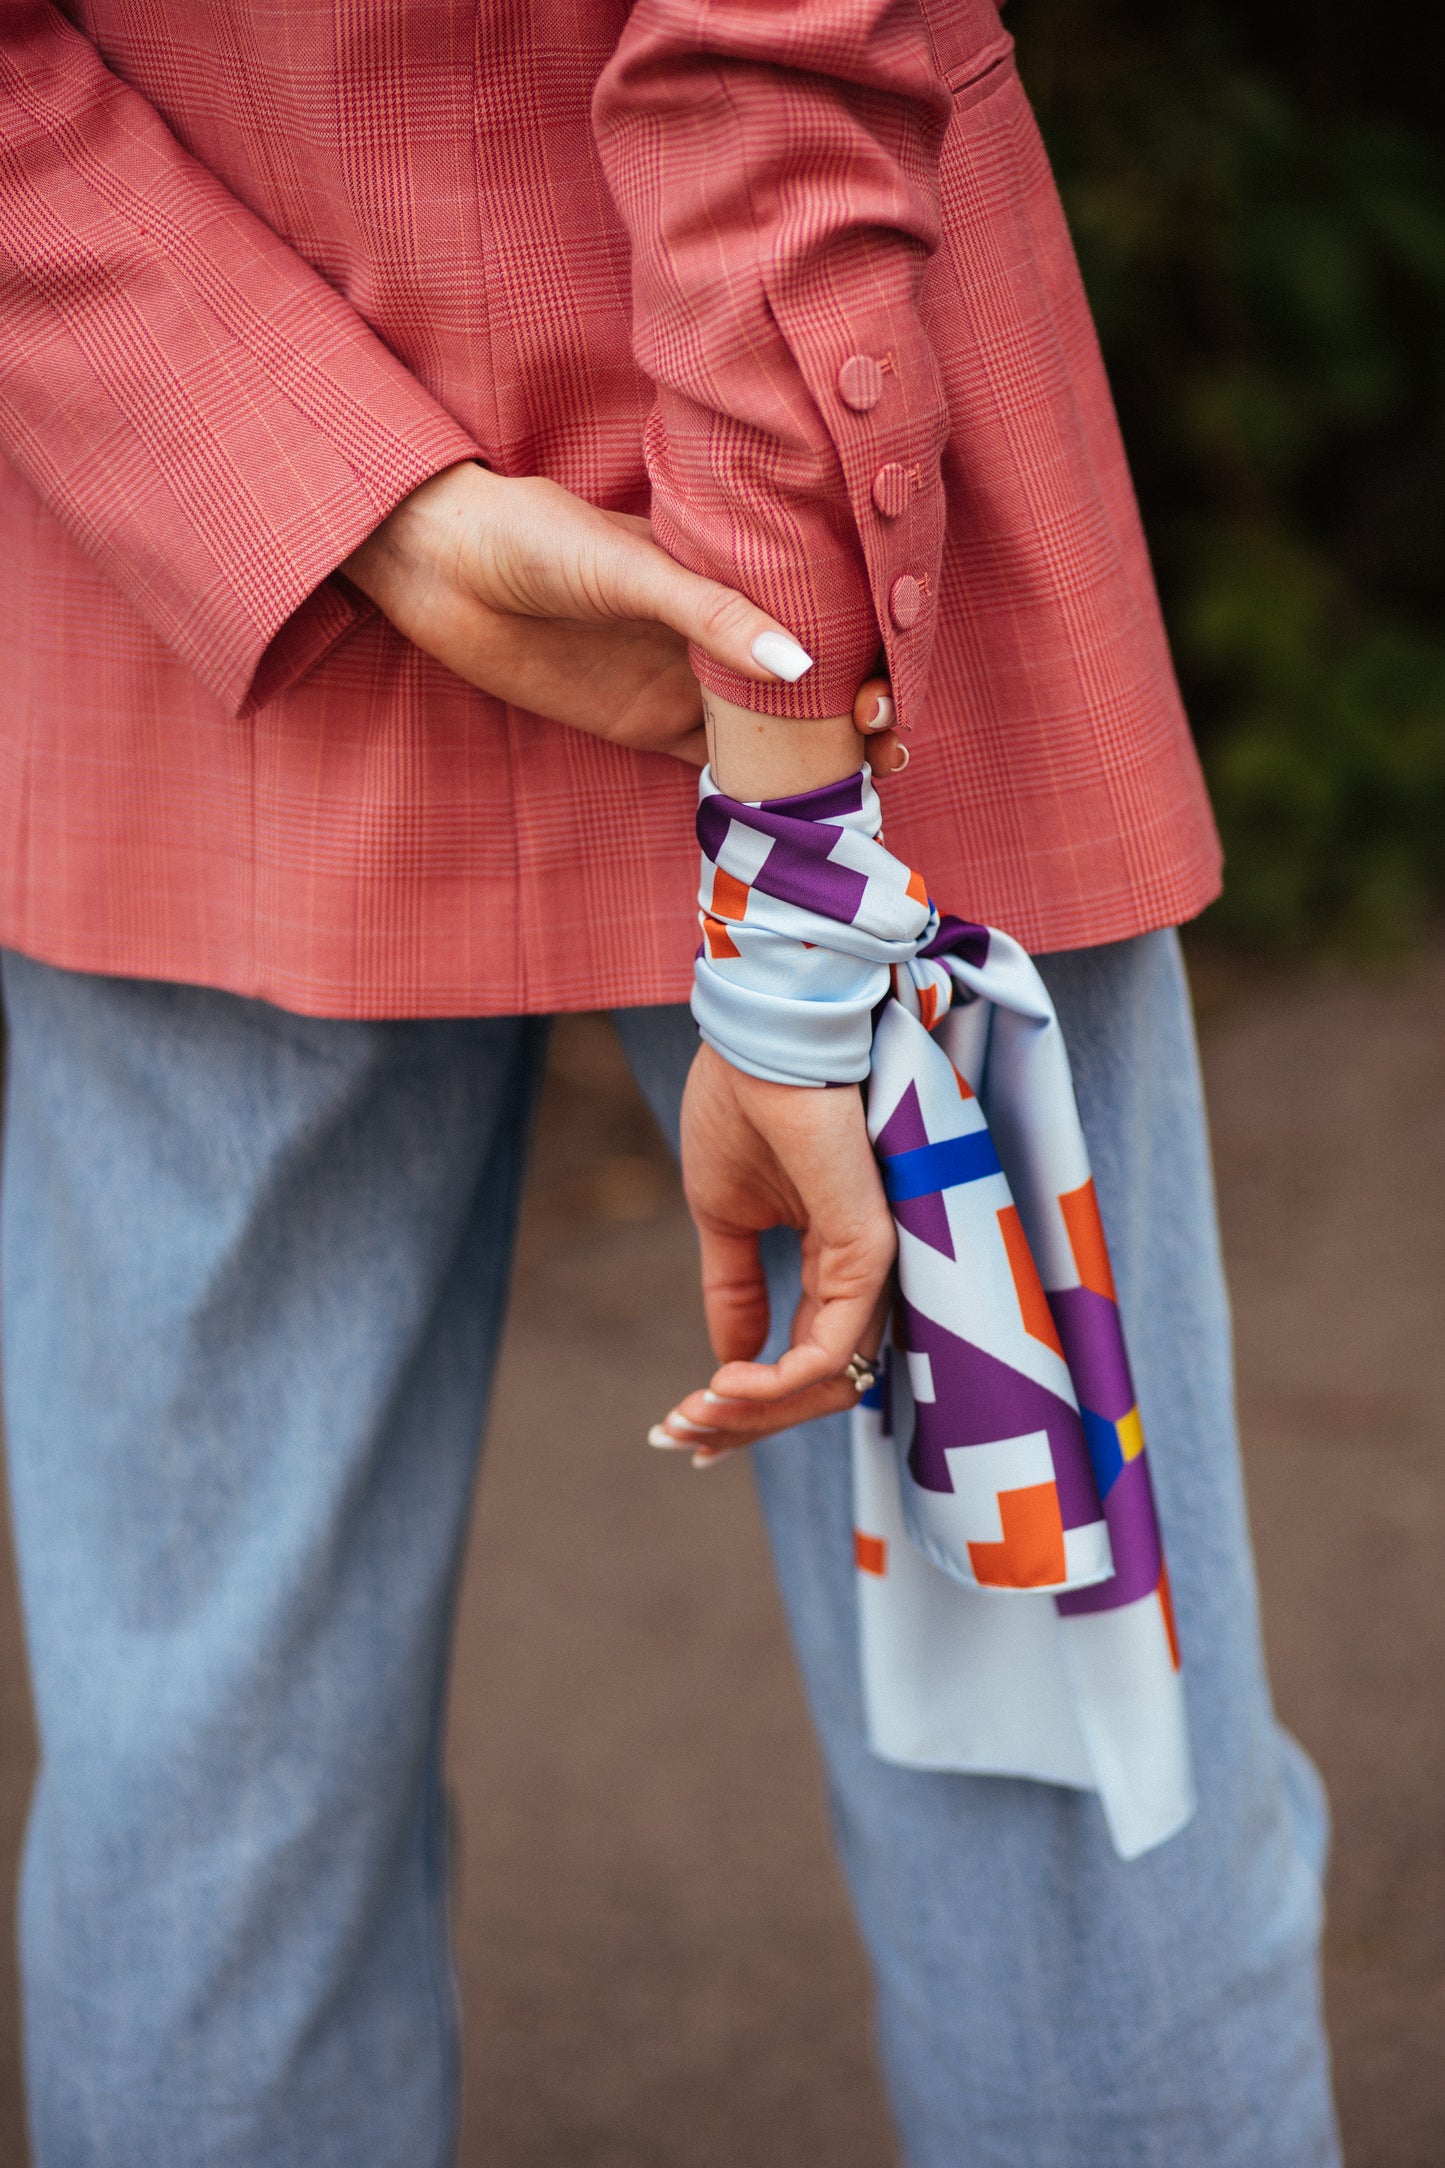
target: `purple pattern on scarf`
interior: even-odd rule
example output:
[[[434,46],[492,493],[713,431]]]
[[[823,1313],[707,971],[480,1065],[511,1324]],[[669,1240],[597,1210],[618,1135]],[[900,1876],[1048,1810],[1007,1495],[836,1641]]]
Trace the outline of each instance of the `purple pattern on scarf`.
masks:
[[[951,1259],[957,1258],[944,1197],[936,1191],[918,1197],[892,1201],[891,1212],[896,1224],[930,1247]]]
[[[930,942],[918,953],[931,959],[953,956],[975,968],[982,968],[987,961],[989,950],[989,931],[987,927],[944,914],[940,920],[939,929]],[[969,990],[956,988],[955,1000],[975,998]]]
[[[944,1199],[936,1192],[892,1204],[892,1214],[898,1225],[950,1259],[957,1257]],[[874,1141],[874,1153],[885,1159],[926,1145],[930,1142],[921,1110],[916,1083],[910,1082]]]
[[[873,1140],[875,1153],[883,1157],[890,1157],[925,1146],[930,1140],[923,1116],[916,1081],[910,1081],[899,1098],[893,1110]]]
[[[1080,1405],[1114,1423],[1132,1411],[1135,1401],[1118,1309],[1108,1298],[1083,1287],[1046,1293]]]
[[[1143,1453],[1125,1464],[1104,1501],[1104,1515],[1108,1526],[1115,1568],[1113,1578],[1085,1589],[1055,1597],[1061,1615],[1099,1612],[1116,1608],[1145,1596],[1157,1586],[1162,1566],[1161,1542],[1146,1460]]]
[[[836,820],[845,815],[861,813],[863,805],[864,776],[861,770],[838,781],[805,792],[765,801],[769,811],[786,813],[794,819],[812,821]]]
[[[902,1305],[906,1346],[929,1357],[936,1399],[918,1403],[909,1468],[919,1487],[943,1493],[953,1490],[946,1454],[948,1448],[984,1444],[1043,1431],[1048,1435],[1064,1528],[1086,1525],[1101,1519],[1101,1506],[1080,1418],[1072,1407],[1034,1380],[915,1311],[904,1298]]]
[[[715,864],[733,820],[772,840],[773,847],[750,885],[758,891],[841,924],[852,925],[862,905],[867,886],[866,877],[829,859],[842,831],[836,826],[815,824],[801,814],[777,814],[776,805],[799,801],[775,801],[764,807],[756,807],[715,794],[700,801],[696,824],[699,843],[708,858]]]

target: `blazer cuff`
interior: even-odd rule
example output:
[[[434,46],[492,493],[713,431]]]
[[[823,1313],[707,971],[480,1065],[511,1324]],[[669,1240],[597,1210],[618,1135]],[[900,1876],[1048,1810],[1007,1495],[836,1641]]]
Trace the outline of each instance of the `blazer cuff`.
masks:
[[[907,722],[926,690],[937,613],[945,518],[942,464],[948,417],[946,394],[918,306],[916,253],[859,243],[822,270],[770,265],[764,273],[767,314],[805,388],[813,439],[801,456],[735,429],[670,386],[662,385],[648,441],[656,539],[689,568],[737,588],[772,615],[814,656],[814,668],[792,686],[739,677],[694,649],[692,665],[705,687],[752,711],[803,720],[848,712],[860,682],[885,662],[901,721]]]
[[[325,579],[285,622],[260,654],[252,678],[235,711],[239,719],[247,719],[306,676],[355,626],[378,614],[376,604],[338,576]]]
[[[225,709],[241,719],[254,714],[307,675],[355,627],[378,614],[376,604],[337,572],[339,567],[411,491],[444,469],[482,455],[467,434],[448,423],[426,451],[419,446],[413,460],[394,472],[383,492],[356,481],[354,490],[332,506],[325,524],[308,537],[308,547],[287,557],[286,575],[264,612],[251,623],[241,620],[219,645],[233,660],[225,675],[209,684]]]
[[[947,429],[947,398],[912,288],[917,268],[913,250],[877,251],[854,241],[848,251],[854,262],[811,275],[793,265],[765,272],[770,308],[830,437],[839,464],[861,554],[866,597],[833,662],[851,676],[843,699],[834,668],[822,672],[833,704],[820,712],[835,714],[850,709],[858,685],[874,666],[880,639],[900,721],[906,723],[926,689],[936,619],[945,519],[942,461]]]

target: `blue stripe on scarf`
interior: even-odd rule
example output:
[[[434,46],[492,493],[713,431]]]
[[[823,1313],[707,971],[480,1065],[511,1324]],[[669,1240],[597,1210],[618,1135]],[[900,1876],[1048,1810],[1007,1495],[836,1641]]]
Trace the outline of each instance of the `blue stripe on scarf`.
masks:
[[[888,1202],[895,1204],[969,1183],[1000,1172],[1000,1163],[990,1134],[985,1129],[965,1135],[934,1142],[879,1161]]]

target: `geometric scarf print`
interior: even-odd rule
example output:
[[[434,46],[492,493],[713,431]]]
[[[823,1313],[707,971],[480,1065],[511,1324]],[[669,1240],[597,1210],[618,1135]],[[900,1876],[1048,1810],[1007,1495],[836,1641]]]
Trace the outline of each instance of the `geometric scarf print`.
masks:
[[[880,806],[867,768],[844,783],[759,806],[730,800],[703,774],[697,829],[703,856],[694,1012],[703,1037],[736,1066],[789,1084],[867,1081],[868,1125],[898,1232],[897,1293],[879,1383],[861,1399],[852,1425],[862,1688],[873,1751],[905,1766],[1025,1777],[1096,1792],[1119,1856],[1135,1858],[1187,1823],[1195,1806],[1178,1648],[1162,1544],[1116,1293],[1061,1030],[1036,967],[1009,935],[937,914],[920,879],[883,849]]]

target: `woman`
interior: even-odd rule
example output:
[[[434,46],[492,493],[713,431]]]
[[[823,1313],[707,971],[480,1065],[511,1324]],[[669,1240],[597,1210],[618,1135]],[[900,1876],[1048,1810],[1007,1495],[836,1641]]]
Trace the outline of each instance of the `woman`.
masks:
[[[700,676],[725,781],[751,797],[802,786],[857,763],[853,717],[911,728],[919,754],[889,800],[889,837],[951,909],[1004,926],[1040,956],[1068,1033],[1159,1481],[1186,1650],[1202,1807],[1189,1832],[1127,1869],[1112,1858],[1092,1801],[1046,1787],[890,1770],[863,1747],[854,1655],[842,1372],[874,1312],[891,1247],[856,1094],[760,1085],[704,1052],[690,1103],[689,1169],[719,1354],[757,1354],[760,1220],[802,1221],[822,1291],[786,1361],[747,1370],[746,1436],[815,1415],[755,1458],[834,1792],[842,1853],[878,1981],[883,2054],[909,2162],[1275,2164],[1335,2158],[1315,1976],[1324,1817],[1313,1772],[1275,1727],[1263,1680],[1230,1414],[1227,1340],[1191,1038],[1172,928],[1215,892],[1218,852],[1172,678],[1108,396],[1047,168],[990,0],[582,0],[350,0],[94,1],[71,16],[29,0],[8,11],[0,60],[4,280],[0,923],[11,1053],[3,1203],[6,1408],[21,1572],[42,1745],[21,1907],[30,2111],[38,2163],[414,2163],[448,2156],[457,2063],[440,1887],[439,1721],[458,1550],[501,1311],[527,1118],[548,1012],[609,1006],[662,1120],[673,1124],[696,1041],[688,1021]],[[790,1316],[797,1267],[769,1245],[775,1315]]]

